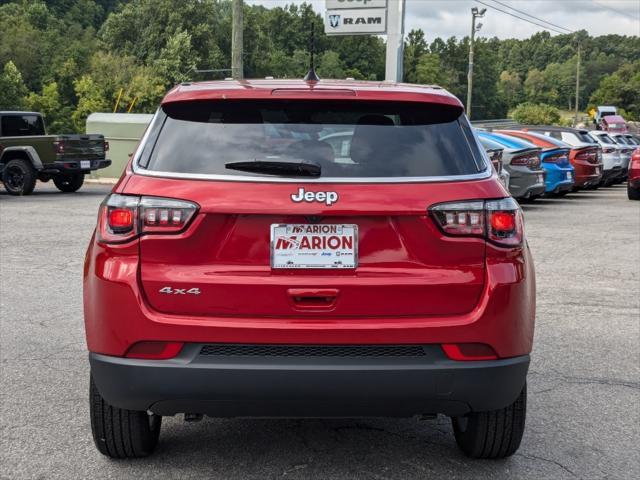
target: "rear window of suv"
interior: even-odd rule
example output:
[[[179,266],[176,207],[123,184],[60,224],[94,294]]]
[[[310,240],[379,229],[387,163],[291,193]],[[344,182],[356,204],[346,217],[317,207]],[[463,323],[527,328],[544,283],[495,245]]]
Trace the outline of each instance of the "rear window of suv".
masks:
[[[344,102],[287,100],[271,101],[234,101],[217,101],[176,102],[163,105],[157,115],[139,160],[140,167],[157,172],[267,178],[274,174],[240,171],[229,167],[236,162],[289,162],[312,163],[322,169],[319,178],[433,177],[477,174],[488,168],[469,125],[460,108],[444,105],[402,102]]]

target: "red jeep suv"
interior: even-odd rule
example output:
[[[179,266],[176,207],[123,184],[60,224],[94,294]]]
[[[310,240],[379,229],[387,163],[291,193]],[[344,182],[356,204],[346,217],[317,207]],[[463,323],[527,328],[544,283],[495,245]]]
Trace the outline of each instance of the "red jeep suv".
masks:
[[[183,413],[188,421],[211,417],[276,417],[451,416],[457,445],[470,457],[495,458],[512,455],[520,445],[525,423],[526,381],[535,317],[535,278],[520,208],[501,185],[456,98],[440,88],[388,83],[266,80],[183,84],[168,92],[119,183],[101,205],[96,229],[87,251],[84,272],[84,311],[91,372],[90,393],[91,426],[98,451],[110,457],[148,456],[157,444],[162,417]]]

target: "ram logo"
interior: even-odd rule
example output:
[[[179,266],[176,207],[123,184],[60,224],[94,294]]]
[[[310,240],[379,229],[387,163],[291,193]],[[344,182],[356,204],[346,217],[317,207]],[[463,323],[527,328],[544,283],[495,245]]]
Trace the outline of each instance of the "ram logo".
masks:
[[[340,20],[341,16],[339,15],[329,15],[329,23],[332,28],[337,28],[340,24]]]

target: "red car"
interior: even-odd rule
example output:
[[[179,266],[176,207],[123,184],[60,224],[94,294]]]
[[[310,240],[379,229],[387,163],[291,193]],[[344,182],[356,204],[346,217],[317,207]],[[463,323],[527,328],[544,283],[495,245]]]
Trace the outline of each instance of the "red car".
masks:
[[[514,130],[504,131],[503,133],[521,138],[529,141],[542,148],[558,148],[558,146],[565,146],[571,149],[569,153],[569,160],[575,171],[575,179],[574,190],[597,186],[600,182],[603,175],[602,150],[600,146],[593,144],[572,145],[534,131],[529,131],[526,127],[521,130]]]
[[[534,266],[524,234],[522,212],[498,180],[457,99],[440,88],[358,82],[263,81],[184,83],[167,94],[124,174],[100,208],[96,230],[87,250],[84,272],[84,312],[91,371],[90,410],[93,435],[98,451],[110,457],[142,457],[154,451],[163,417],[184,414],[186,420],[214,417],[321,417],[450,415],[458,445],[469,457],[496,458],[514,454],[523,435],[526,406],[526,377],[533,337],[535,310]],[[332,144],[319,140],[334,132],[348,137]]]
[[[638,148],[633,152],[629,166],[628,175],[628,183],[627,188],[628,198],[631,200],[640,200],[640,148]]]

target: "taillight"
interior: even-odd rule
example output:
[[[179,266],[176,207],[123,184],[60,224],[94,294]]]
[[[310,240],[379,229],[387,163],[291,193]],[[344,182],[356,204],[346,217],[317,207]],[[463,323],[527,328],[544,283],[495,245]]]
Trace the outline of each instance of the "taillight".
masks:
[[[511,159],[510,164],[516,166],[526,166],[530,168],[538,168],[540,165],[540,157],[539,153],[529,153],[527,154],[515,156]]]
[[[563,153],[561,154],[555,154],[546,156],[543,161],[547,163],[553,163],[557,164],[566,163],[569,161],[567,154]]]
[[[190,220],[197,209],[196,205],[190,202],[178,200],[149,197],[142,197],[140,204],[140,215],[143,233],[173,233],[181,231]]]
[[[502,164],[501,159],[502,161],[503,151],[501,150],[493,150],[489,152],[489,157],[497,173],[500,174],[502,171]]]
[[[105,199],[101,206],[98,221],[98,238],[101,243],[121,243],[129,241],[143,234],[169,234],[181,232],[192,219],[198,208],[196,204],[187,201],[163,198],[130,196],[117,194],[112,194]]]
[[[57,140],[53,142],[53,143],[55,151],[56,154],[60,154],[60,155],[64,154],[65,150],[65,147],[64,140]]]
[[[516,201],[512,197],[498,200],[481,200],[461,202],[454,202],[439,204],[430,208],[431,215],[445,234],[452,236],[471,236],[482,237],[499,246],[516,247],[521,245],[524,237],[524,229],[522,213]]]
[[[595,150],[589,150],[587,151],[582,151],[577,153],[575,157],[576,160],[585,161],[589,162],[590,163],[598,163],[598,152]]]

